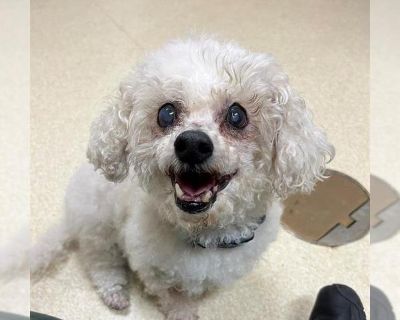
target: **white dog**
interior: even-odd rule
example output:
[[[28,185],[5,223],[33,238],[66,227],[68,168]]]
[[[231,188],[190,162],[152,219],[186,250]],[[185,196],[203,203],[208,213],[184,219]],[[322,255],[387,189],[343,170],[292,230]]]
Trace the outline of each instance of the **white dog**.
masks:
[[[265,249],[276,238],[281,212],[280,199],[293,192],[309,192],[317,180],[322,178],[326,162],[334,153],[323,132],[314,125],[303,101],[289,85],[287,76],[270,55],[252,53],[232,43],[223,43],[207,38],[172,42],[150,56],[121,84],[119,94],[109,107],[93,124],[87,154],[91,163],[81,167],[72,179],[66,194],[66,218],[58,229],[48,234],[33,251],[31,264],[35,275],[42,271],[74,241],[79,243],[79,254],[86,270],[101,297],[111,309],[128,308],[127,265],[138,274],[148,293],[157,297],[161,311],[170,319],[198,319],[195,300],[208,290],[229,284],[249,272]]]

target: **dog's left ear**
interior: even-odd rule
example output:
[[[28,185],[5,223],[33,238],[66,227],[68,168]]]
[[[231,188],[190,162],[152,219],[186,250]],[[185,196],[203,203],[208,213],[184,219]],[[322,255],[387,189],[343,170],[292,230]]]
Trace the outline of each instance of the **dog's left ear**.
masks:
[[[275,89],[275,109],[277,122],[275,125],[275,132],[273,144],[272,174],[274,178],[272,182],[274,189],[279,196],[284,198],[288,195],[295,192],[311,192],[316,181],[322,179],[326,163],[330,161],[334,156],[335,151],[333,147],[327,140],[326,134],[318,127],[313,122],[311,113],[307,108],[304,101],[288,84],[286,75],[284,81],[276,85]]]

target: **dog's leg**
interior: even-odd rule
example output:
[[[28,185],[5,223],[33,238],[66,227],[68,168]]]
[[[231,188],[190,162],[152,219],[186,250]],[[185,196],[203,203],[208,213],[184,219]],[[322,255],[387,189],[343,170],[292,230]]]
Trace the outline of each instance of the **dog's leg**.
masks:
[[[164,314],[167,320],[195,320],[199,319],[197,314],[198,310],[198,304],[195,297],[190,297],[184,292],[171,287],[171,283],[169,283],[168,278],[159,277],[151,270],[142,271],[138,272],[141,281],[145,284],[145,291],[149,294],[156,297],[160,311]]]
[[[195,299],[187,296],[185,293],[182,293],[173,288],[172,288],[160,293],[159,291],[158,296],[160,309],[165,315],[167,320],[195,320],[199,319],[198,312],[198,307],[197,303]]]
[[[127,287],[128,282],[127,275],[126,261],[117,245],[116,244],[110,245],[110,237],[86,237],[80,240],[80,248],[79,252],[83,265],[104,303],[109,307],[115,310],[123,310],[129,306],[129,293]]]

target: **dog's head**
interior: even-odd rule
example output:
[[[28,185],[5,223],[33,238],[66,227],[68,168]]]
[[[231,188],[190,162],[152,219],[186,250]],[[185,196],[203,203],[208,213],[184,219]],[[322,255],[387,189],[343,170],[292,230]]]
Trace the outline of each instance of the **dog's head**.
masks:
[[[229,220],[254,208],[259,201],[265,201],[274,196],[284,197],[295,191],[310,191],[316,181],[322,177],[326,160],[333,155],[333,149],[327,141],[324,133],[314,124],[302,98],[297,95],[289,85],[287,77],[270,55],[251,53],[231,43],[222,43],[210,39],[175,41],[147,58],[120,87],[120,94],[113,105],[93,124],[88,151],[89,160],[110,180],[118,182],[124,179],[130,170],[166,212],[168,216],[184,220],[191,216],[200,216],[205,212],[216,220],[223,216]]]

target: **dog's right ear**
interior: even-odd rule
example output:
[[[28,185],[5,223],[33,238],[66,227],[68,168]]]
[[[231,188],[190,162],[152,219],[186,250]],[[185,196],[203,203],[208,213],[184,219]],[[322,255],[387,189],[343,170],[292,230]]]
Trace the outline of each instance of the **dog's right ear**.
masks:
[[[87,152],[87,156],[90,162],[94,165],[96,169],[100,169],[107,179],[114,182],[121,182],[128,174],[129,169],[127,161],[127,150],[128,140],[127,140],[129,124],[129,119],[132,108],[121,88],[118,97],[114,99],[109,104],[108,108],[92,123],[89,142]]]

